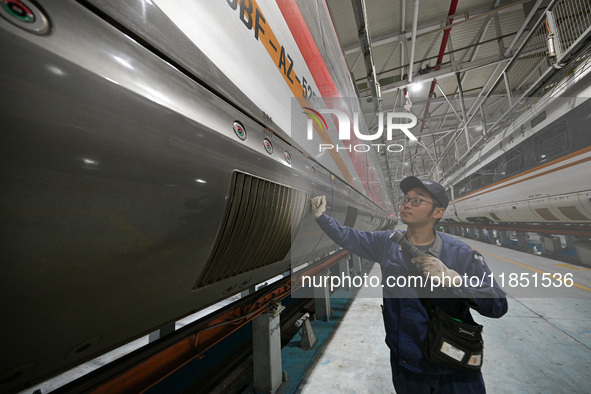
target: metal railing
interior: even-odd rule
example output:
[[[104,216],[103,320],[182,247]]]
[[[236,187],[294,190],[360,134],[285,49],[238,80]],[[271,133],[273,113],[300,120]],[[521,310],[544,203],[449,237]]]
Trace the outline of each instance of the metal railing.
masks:
[[[579,38],[583,37],[591,24],[591,1],[587,0],[564,0],[557,2],[552,10],[550,19],[554,16],[556,28],[555,34],[558,38],[559,51],[563,53],[567,52],[568,48],[574,45]]]

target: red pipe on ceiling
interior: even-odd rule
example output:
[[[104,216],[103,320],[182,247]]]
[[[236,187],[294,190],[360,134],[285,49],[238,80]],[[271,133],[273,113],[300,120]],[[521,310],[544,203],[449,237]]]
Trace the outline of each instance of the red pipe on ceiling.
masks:
[[[444,30],[444,33],[440,47],[435,67],[441,65],[449,37],[452,26]],[[436,81],[434,79],[431,84],[430,90],[428,96],[425,111],[423,117],[419,134],[423,132],[427,117],[429,113],[430,105],[432,96],[436,85]],[[459,0],[452,0],[450,6],[448,14],[447,23],[449,25],[451,25],[453,21],[453,15],[455,15],[457,5]],[[418,152],[418,146],[416,147],[415,154]],[[421,138],[419,135],[418,142]],[[411,73],[412,71],[412,64],[411,66]]]

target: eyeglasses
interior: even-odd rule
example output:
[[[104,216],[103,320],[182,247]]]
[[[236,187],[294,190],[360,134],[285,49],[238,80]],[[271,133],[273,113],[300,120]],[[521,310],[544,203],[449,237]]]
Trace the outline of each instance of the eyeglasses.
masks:
[[[407,198],[403,198],[401,201],[401,206],[402,206],[410,202],[411,206],[416,207],[420,206],[422,202],[428,203],[429,204],[433,204],[433,202],[431,202],[418,198],[412,198],[414,199]]]

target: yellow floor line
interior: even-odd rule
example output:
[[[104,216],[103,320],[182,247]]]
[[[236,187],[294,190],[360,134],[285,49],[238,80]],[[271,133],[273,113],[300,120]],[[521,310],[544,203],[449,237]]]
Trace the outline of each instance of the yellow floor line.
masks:
[[[581,268],[577,267],[567,264],[557,264],[555,265],[559,266],[575,270],[591,270],[591,269],[587,268]]]
[[[541,273],[543,274],[548,272],[537,269],[521,263],[516,262],[512,260],[504,258],[500,256],[480,250],[476,249],[473,249],[481,253],[483,253],[494,257],[513,264],[517,265],[536,272]],[[573,282],[573,286],[591,293],[591,288],[589,287],[578,284]],[[564,282],[563,278],[558,279]],[[552,273],[548,273],[548,274],[552,275]]]

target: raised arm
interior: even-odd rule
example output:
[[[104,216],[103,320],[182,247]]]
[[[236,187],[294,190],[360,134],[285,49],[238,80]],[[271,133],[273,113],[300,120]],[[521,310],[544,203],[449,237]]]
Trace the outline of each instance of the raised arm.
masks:
[[[389,232],[381,231],[372,232],[366,231],[359,231],[342,225],[335,219],[324,214],[326,207],[326,201],[324,196],[320,196],[312,199],[312,211],[316,218],[317,222],[321,228],[335,243],[354,254],[366,259],[373,261],[380,262],[383,256],[385,247],[388,245],[388,238]]]

